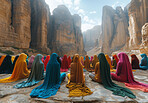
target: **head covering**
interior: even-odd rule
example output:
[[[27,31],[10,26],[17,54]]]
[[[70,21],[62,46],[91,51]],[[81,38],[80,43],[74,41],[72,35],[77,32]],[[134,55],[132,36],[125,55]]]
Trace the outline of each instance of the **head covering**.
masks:
[[[141,54],[141,58],[142,57],[140,65],[139,65],[141,69],[146,70],[148,70],[148,58],[146,54]]]
[[[6,56],[7,55],[3,55],[2,57],[1,55],[0,62],[0,67],[3,61]]]
[[[70,55],[68,58],[68,65],[70,68],[70,65],[72,61]]]
[[[67,72],[69,67],[68,62],[67,55],[64,55],[63,60],[62,58],[61,70],[60,68],[61,72]]]
[[[119,60],[116,54],[114,54],[113,57],[116,61],[116,65],[117,64]]]
[[[18,80],[23,79],[28,77],[30,72],[27,68],[27,65],[26,61],[27,55],[23,53],[22,53],[19,57],[15,64],[15,66],[11,76],[7,78],[1,79],[0,78],[0,83],[4,83],[13,82]]]
[[[15,58],[15,56],[11,56],[11,58],[12,64]]]
[[[93,59],[93,56],[91,56],[90,61],[91,63]]]
[[[13,71],[12,65],[11,56],[9,55],[7,55],[4,59],[0,67],[0,74],[11,74]]]
[[[90,61],[88,55],[86,55],[84,63],[84,68],[89,69],[90,67]]]
[[[92,62],[93,69],[95,69],[95,66],[98,61],[99,63],[98,57],[97,59],[97,55],[94,55]]]
[[[46,67],[50,59],[50,55],[46,56],[46,59],[44,61],[44,71],[46,71]]]
[[[54,52],[51,56],[51,57],[47,65],[46,72],[46,74],[43,84],[39,86],[32,90],[32,92],[30,94],[31,98],[32,97],[47,98],[51,96],[55,95],[60,87],[60,82],[61,84],[60,77],[60,65],[58,61],[57,60],[58,55],[55,53]]]
[[[81,63],[80,64],[80,59],[78,54],[75,54],[73,61],[73,63],[71,63],[70,76],[70,83],[69,83],[65,86],[69,88],[69,97],[75,97],[84,96],[92,94],[92,93],[88,87],[86,86],[85,85],[85,78],[83,74],[83,67]]]
[[[98,56],[100,64],[100,74],[101,78],[104,88],[105,88],[112,91],[114,95],[116,95],[123,96],[123,97],[127,96],[131,98],[136,98],[136,97],[129,89],[121,87],[117,85],[113,82],[112,82],[110,74],[110,66],[107,61],[104,54],[102,53],[101,52]]]
[[[31,67],[35,57],[36,56],[32,55],[28,63],[28,64],[27,68],[30,69],[31,69]]]
[[[19,56],[20,55],[17,55],[14,60],[13,63],[12,68],[14,69],[15,64]]]
[[[57,58],[58,63],[59,62],[61,68],[61,60],[59,56]]]
[[[132,54],[131,57],[131,61],[132,69],[140,69],[139,64],[139,60],[135,54]]]
[[[110,57],[106,54],[105,56],[108,63],[110,67],[110,71],[113,72],[117,71],[113,69],[111,63],[111,61]]]
[[[84,57],[82,56],[81,55],[80,60],[81,63],[84,67]]]
[[[71,63],[71,71],[70,72],[71,76],[70,77],[70,81],[76,83],[84,83],[83,69],[83,67],[81,63],[80,64],[79,55],[77,54],[75,54],[73,63]]]
[[[24,81],[15,85],[14,88],[20,88],[32,86],[36,84],[44,78],[44,65],[41,59],[42,57],[41,53],[40,55],[39,53],[35,58],[33,62],[31,72],[27,80],[28,81]]]
[[[114,73],[110,74],[112,75],[112,79],[117,80],[115,81],[126,82],[125,84],[126,86],[127,87],[131,89],[136,89],[141,90],[145,92],[148,92],[148,84],[141,83],[134,80],[133,74],[132,71],[132,67],[129,61],[129,60],[128,56],[124,53],[120,53],[118,54],[119,60],[119,61],[117,65],[117,69],[116,74],[112,74]]]

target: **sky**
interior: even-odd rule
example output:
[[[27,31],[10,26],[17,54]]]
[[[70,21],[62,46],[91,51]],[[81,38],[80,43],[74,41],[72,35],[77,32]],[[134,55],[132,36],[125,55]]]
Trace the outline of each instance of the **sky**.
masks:
[[[101,25],[102,21],[102,12],[103,6],[108,5],[114,8],[114,10],[117,6],[121,6],[123,8],[129,3],[130,3],[131,0],[45,0],[46,2],[49,6],[51,14],[52,14],[52,11],[59,5],[64,5],[68,8],[72,15],[75,14],[79,14],[81,17],[82,23],[81,27],[82,31],[83,32],[94,27],[96,25]]]

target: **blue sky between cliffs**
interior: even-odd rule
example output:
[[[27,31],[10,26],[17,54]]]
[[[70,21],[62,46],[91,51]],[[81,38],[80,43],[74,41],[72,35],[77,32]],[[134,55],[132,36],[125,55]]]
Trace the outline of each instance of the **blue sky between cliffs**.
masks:
[[[130,3],[131,0],[45,0],[46,2],[49,6],[51,14],[52,14],[52,11],[59,5],[64,5],[68,8],[72,15],[75,14],[79,14],[81,17],[82,23],[82,27],[81,25],[82,32],[83,32],[94,27],[96,25],[101,25],[102,19],[102,12],[103,6],[108,5],[114,8],[118,7],[116,6],[121,6],[123,8],[129,3]]]

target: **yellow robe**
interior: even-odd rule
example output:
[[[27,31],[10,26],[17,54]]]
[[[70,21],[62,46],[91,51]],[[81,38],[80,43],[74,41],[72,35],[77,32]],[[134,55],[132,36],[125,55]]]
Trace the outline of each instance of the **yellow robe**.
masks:
[[[93,70],[94,68],[95,70],[95,66],[97,62],[99,62],[97,55],[94,55],[94,57],[92,61]]]
[[[111,60],[109,56],[107,55],[105,55],[106,59],[107,60],[109,65],[110,65],[110,70],[111,72],[115,72],[117,71],[113,69],[111,64]]]
[[[71,63],[71,70],[69,75],[68,73],[68,78],[69,80],[67,85],[66,86],[68,89],[69,87],[69,97],[75,97],[84,96],[92,94],[91,90],[86,86],[85,85],[85,78],[83,74],[83,67],[81,63],[80,62],[79,56],[77,53],[74,57],[73,63]]]
[[[19,57],[17,61],[16,62],[16,63],[14,67],[14,69],[11,76],[3,79],[0,79],[0,83],[7,83],[16,81],[22,79],[27,78],[29,76],[30,72],[27,68],[27,64],[26,61],[27,55],[23,53],[19,56]]]

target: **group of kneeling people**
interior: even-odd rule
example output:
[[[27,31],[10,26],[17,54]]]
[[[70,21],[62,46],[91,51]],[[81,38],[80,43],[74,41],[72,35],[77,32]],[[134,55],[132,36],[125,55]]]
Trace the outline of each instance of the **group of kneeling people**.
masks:
[[[9,70],[9,64],[10,60],[6,59],[4,59],[3,55],[0,59],[0,73],[12,72],[12,74],[9,78],[0,79],[0,83],[4,83],[13,82],[17,81],[21,79],[28,78],[27,80],[22,82],[15,85],[14,84],[14,88],[20,88],[33,86],[39,82],[44,79],[44,83],[39,86],[35,88],[31,91],[30,96],[33,97],[47,98],[51,96],[55,95],[60,87],[61,83],[65,78],[66,77],[66,73],[60,73],[61,65],[60,66],[61,62],[60,63],[59,57],[55,52],[51,55],[46,67],[46,73],[44,76],[44,70],[45,70],[43,61],[42,59],[43,55],[39,54],[35,57],[30,70],[27,67],[27,61],[26,63],[27,55],[23,53],[18,56],[16,56],[13,62],[13,69]],[[137,81],[135,81],[133,75],[132,70],[132,66],[129,61],[129,59],[126,53],[119,53],[118,56],[119,57],[118,62],[116,60],[116,70],[112,69],[111,60],[106,54],[106,56],[102,53],[101,52],[98,56],[94,56],[93,60],[98,59],[98,61],[94,63],[92,63],[94,68],[94,74],[93,72],[89,74],[89,76],[92,80],[97,82],[101,84],[107,89],[112,91],[114,95],[124,96],[123,97],[127,96],[131,98],[136,98],[136,96],[128,89],[137,89],[146,92],[148,92],[148,84],[141,83]],[[86,68],[89,72],[89,68],[86,66],[91,64],[87,63],[89,59],[87,55],[84,62],[84,67],[81,61],[81,56],[80,58],[78,54],[75,54],[72,59],[72,61],[70,65],[70,73],[67,74],[68,82],[69,83],[65,86],[70,89],[69,90],[69,97],[76,97],[90,95],[93,93],[85,84],[85,75],[83,72],[83,68]],[[121,87],[116,84],[111,79],[121,82],[125,83],[125,86],[128,88]],[[115,72],[116,71],[116,73],[112,73],[110,72]]]

